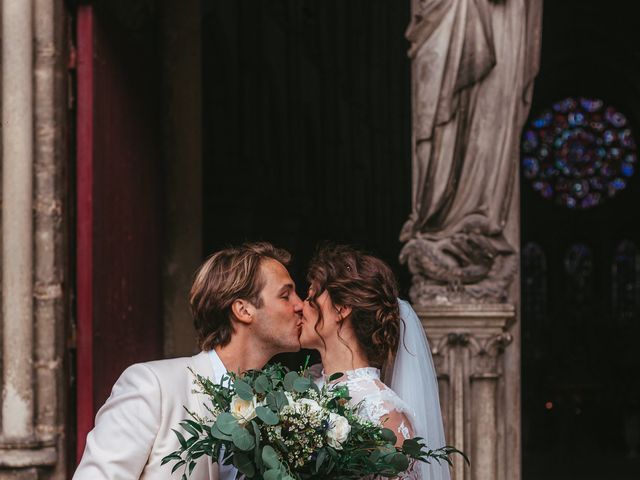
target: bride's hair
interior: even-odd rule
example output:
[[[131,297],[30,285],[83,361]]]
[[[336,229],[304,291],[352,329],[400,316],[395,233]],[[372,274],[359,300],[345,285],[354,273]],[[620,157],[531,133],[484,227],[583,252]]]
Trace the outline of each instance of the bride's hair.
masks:
[[[396,353],[400,334],[400,317],[398,301],[398,289],[395,277],[389,266],[380,259],[344,245],[321,247],[310,263],[307,279],[313,290],[313,296],[308,299],[316,308],[319,313],[315,328],[323,321],[321,313],[315,302],[318,296],[327,291],[333,304],[351,308],[351,323],[360,347],[370,363],[379,368]]]

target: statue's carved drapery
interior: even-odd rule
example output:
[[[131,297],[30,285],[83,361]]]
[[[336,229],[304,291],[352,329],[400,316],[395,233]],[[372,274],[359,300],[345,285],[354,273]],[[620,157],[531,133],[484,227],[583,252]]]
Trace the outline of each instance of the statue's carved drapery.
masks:
[[[413,80],[413,187],[412,212],[399,237],[406,243],[401,253],[401,261],[406,262],[413,276],[411,295],[414,304],[425,305],[451,295],[452,288],[461,294],[466,302],[505,302],[509,286],[517,269],[516,240],[506,238],[504,228],[510,211],[517,179],[520,131],[528,114],[533,83],[539,64],[542,0],[413,0],[412,18],[406,34],[411,43],[409,54],[412,58]]]

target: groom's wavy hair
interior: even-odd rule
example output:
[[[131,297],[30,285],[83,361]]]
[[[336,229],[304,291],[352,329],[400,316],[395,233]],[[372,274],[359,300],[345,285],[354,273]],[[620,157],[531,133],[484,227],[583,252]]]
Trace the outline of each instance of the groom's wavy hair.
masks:
[[[261,293],[265,285],[265,280],[261,274],[260,265],[265,259],[274,259],[286,266],[291,260],[290,253],[267,242],[246,243],[238,247],[230,247],[215,253],[208,258],[197,271],[190,291],[189,300],[197,336],[198,346],[203,350],[210,350],[217,346],[225,346],[230,342],[233,331],[231,306],[236,299],[246,299],[258,309],[264,305]]]
[[[383,260],[345,245],[326,245],[319,249],[310,263],[307,278],[313,293],[307,300],[317,311],[319,315],[314,328],[324,343],[324,340],[317,329],[323,320],[321,311],[315,301],[326,289],[333,304],[339,306],[351,307],[351,322],[359,345],[372,365],[381,368],[395,355],[399,343],[401,318],[399,310],[397,281],[390,267]]]

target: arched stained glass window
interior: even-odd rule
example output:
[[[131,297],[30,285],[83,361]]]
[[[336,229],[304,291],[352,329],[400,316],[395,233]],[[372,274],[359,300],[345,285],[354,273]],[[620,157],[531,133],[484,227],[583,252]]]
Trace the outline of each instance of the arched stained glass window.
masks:
[[[593,326],[599,318],[596,306],[594,291],[594,261],[592,249],[583,244],[573,244],[567,251],[564,257],[564,267],[566,274],[566,280],[564,284],[564,299],[561,309],[562,330],[558,332],[552,355],[559,355],[561,350],[566,352],[567,368],[567,375],[577,375],[588,367],[589,359],[593,357],[590,351],[593,345],[592,336],[596,330]]]
[[[567,98],[554,104],[532,120],[523,133],[522,144],[522,165],[523,175],[532,182],[533,188],[544,198],[569,208],[586,209],[596,206],[625,188],[636,167],[636,144],[626,116],[599,99],[579,98]]]
[[[640,256],[637,248],[632,242],[625,240],[619,244],[615,252],[612,268],[612,304],[614,317],[619,324],[627,325],[635,321],[640,303]]]
[[[591,292],[592,284],[593,263],[592,252],[588,246],[581,244],[577,244],[570,247],[565,256],[564,265],[568,277],[569,283],[567,291],[571,301],[574,302],[576,307],[583,305]]]

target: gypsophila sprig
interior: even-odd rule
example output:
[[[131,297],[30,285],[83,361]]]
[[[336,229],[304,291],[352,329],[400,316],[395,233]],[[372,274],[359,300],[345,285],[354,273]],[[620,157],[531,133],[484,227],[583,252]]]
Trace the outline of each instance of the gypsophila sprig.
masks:
[[[188,418],[180,423],[181,430],[173,429],[181,447],[161,460],[163,464],[172,463],[172,472],[184,468],[183,478],[187,478],[193,470],[198,458],[208,455],[212,461],[232,464],[248,478],[259,480],[318,480],[329,477],[338,480],[358,479],[370,475],[395,477],[408,470],[413,461],[433,461],[451,463],[449,455],[460,452],[451,446],[431,450],[419,438],[405,440],[402,447],[396,447],[396,436],[392,431],[362,419],[357,413],[357,406],[350,406],[348,387],[330,383],[343,374],[336,374],[329,378],[328,384],[320,388],[309,377],[304,369],[299,372],[290,371],[278,363],[239,375],[230,373],[218,384],[193,372],[195,391],[206,395],[211,403],[206,405],[207,416],[203,417],[187,410]]]

